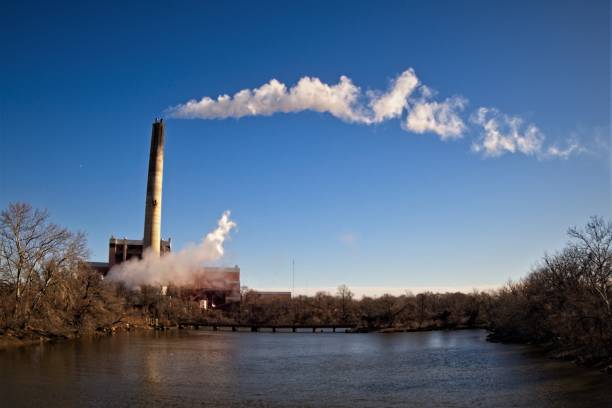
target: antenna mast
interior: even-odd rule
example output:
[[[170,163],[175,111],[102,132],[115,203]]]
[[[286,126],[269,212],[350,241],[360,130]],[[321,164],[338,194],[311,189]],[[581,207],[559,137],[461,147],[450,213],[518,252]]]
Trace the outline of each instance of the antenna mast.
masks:
[[[292,259],[292,266],[291,270],[292,274],[291,278],[292,292],[291,290],[292,296],[292,298],[295,297],[294,291],[295,289],[295,261],[296,260]]]

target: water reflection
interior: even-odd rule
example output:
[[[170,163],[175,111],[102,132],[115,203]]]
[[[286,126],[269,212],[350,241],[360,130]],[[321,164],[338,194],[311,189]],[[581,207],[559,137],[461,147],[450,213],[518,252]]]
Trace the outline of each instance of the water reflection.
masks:
[[[541,357],[527,347],[486,343],[484,331],[378,334],[286,333],[231,333],[186,331],[173,333],[131,334],[69,343],[54,344],[0,352],[0,390],[5,406],[207,406],[357,406],[604,406],[612,396],[612,377]]]

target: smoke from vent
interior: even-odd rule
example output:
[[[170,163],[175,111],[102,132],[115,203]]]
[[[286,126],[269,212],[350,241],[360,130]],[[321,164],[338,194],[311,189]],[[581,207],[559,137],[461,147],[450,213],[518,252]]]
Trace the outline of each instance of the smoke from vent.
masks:
[[[199,244],[189,246],[178,252],[172,252],[160,257],[152,252],[150,248],[146,249],[142,259],[131,259],[115,266],[110,270],[107,279],[114,281],[121,281],[131,288],[141,285],[167,285],[171,283],[177,285],[189,285],[193,283],[197,276],[201,275],[204,264],[220,259],[224,253],[224,243],[229,236],[230,231],[238,225],[230,219],[230,211],[225,211],[219,220],[216,229],[206,235]]]

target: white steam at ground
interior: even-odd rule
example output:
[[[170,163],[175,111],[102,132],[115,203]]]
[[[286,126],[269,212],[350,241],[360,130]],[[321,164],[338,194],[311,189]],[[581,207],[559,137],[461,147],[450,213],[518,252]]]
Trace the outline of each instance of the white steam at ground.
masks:
[[[190,285],[203,272],[203,268],[206,263],[216,261],[224,255],[224,243],[229,237],[230,231],[236,227],[236,223],[230,219],[230,211],[225,211],[219,220],[216,228],[205,236],[199,244],[189,246],[178,252],[171,252],[160,257],[146,249],[142,259],[131,259],[113,267],[106,278],[113,281],[121,281],[130,287],[136,287],[142,285],[152,285],[163,286],[171,283],[177,285]]]
[[[479,107],[470,115],[462,116],[469,100],[457,94],[440,101],[434,100],[436,92],[420,82],[412,68],[403,72],[391,81],[386,91],[370,90],[364,92],[346,76],[341,76],[337,84],[326,84],[316,77],[304,76],[291,88],[274,78],[258,88],[241,90],[232,96],[225,94],[212,98],[208,96],[169,108],[166,112],[170,117],[188,119],[215,119],[238,118],[249,116],[268,116],[278,113],[295,113],[307,110],[329,114],[345,122],[367,125],[375,125],[391,119],[400,119],[402,130],[418,134],[427,133],[435,135],[442,140],[461,139],[469,130],[473,138],[471,150],[486,157],[497,157],[507,153],[520,153],[542,159],[551,158],[567,159],[570,155],[586,151],[574,140],[565,141],[566,147],[560,147],[556,144],[546,145],[544,133],[534,124],[526,123],[520,117],[506,115],[491,107]]]

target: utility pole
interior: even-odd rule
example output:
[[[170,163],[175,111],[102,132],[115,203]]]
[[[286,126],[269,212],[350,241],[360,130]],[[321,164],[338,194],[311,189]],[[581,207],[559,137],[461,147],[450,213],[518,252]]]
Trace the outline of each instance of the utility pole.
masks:
[[[292,265],[291,270],[292,274],[291,278],[292,292],[291,290],[292,296],[292,298],[295,297],[294,291],[295,289],[295,261],[296,260],[292,259]]]

